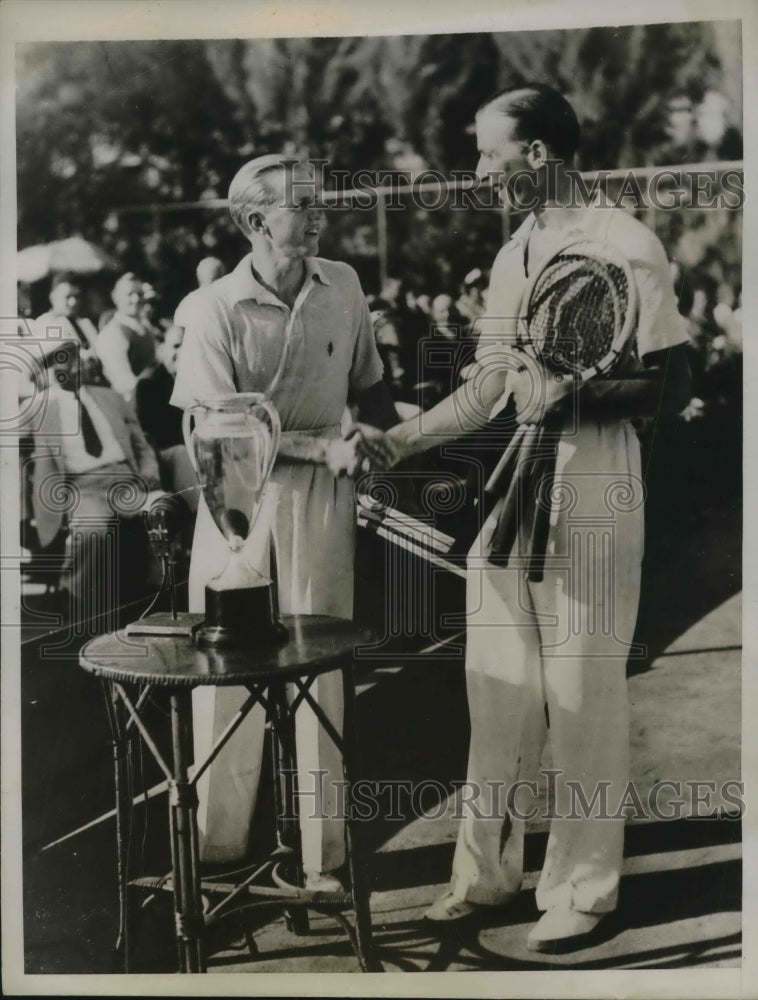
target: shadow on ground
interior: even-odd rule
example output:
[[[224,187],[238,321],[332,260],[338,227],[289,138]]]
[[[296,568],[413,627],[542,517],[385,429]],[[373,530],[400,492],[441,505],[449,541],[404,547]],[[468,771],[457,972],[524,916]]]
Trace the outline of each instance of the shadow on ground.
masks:
[[[116,928],[115,832],[112,818],[47,851],[44,846],[113,807],[111,753],[100,685],[78,668],[76,641],[59,658],[41,654],[39,640],[27,643],[22,652],[22,767],[25,960],[28,973],[89,973],[113,971],[112,946]],[[439,783],[441,803],[454,780],[465,778],[468,730],[462,657],[407,662],[398,650],[421,647],[429,636],[388,636],[387,659],[362,666],[368,685],[359,697],[360,775],[369,780]],[[637,639],[648,646],[647,659],[630,663],[630,673],[637,673],[689,627],[740,589],[741,511],[734,502],[702,510],[682,524],[677,537],[648,550]],[[631,932],[661,926],[661,941],[653,946],[646,934],[644,947],[597,958],[583,954],[572,960],[574,968],[697,965],[716,947],[723,962],[739,960],[739,934],[699,935],[688,944],[667,945],[664,925],[740,910],[740,863],[733,859],[624,876],[619,908],[610,928],[626,941]],[[392,967],[498,969],[546,967],[551,960],[503,953],[487,943],[496,928],[437,941],[414,917],[377,925],[381,950]],[[448,837],[405,851],[380,850],[398,830],[399,824],[384,813],[365,826],[376,892],[389,893],[442,885],[448,879],[453,851]],[[727,844],[740,836],[737,823],[690,821],[629,827],[626,857]],[[168,870],[164,795],[138,808],[133,840],[133,866],[158,874]],[[165,892],[145,914],[140,961],[148,972],[174,969],[170,898]],[[359,548],[359,614],[370,621],[384,608],[386,551],[376,538],[362,537]],[[344,943],[320,940],[317,928],[308,938],[291,940],[287,954],[317,960],[349,953]],[[461,608],[461,580],[437,580],[439,611]],[[504,925],[525,924],[537,917],[532,889],[523,892]],[[146,754],[135,759],[135,792],[159,781],[161,776]],[[535,832],[527,838],[527,869],[538,870],[544,852],[544,835]],[[271,787],[264,790],[256,827],[271,829]],[[167,730],[160,724],[165,708],[158,697],[149,710],[165,741]],[[242,931],[227,924],[232,936]]]

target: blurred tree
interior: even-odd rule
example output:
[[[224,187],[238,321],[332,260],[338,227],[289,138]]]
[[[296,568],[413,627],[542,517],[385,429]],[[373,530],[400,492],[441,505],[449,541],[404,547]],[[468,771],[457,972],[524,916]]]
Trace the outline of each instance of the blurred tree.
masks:
[[[142,240],[136,226],[125,248],[117,231],[109,234],[104,222],[114,206],[160,201],[193,200],[220,192],[236,162],[242,135],[233,103],[226,97],[208,59],[204,42],[153,42],[34,44],[19,47],[17,124],[18,230],[20,247],[77,232],[121,250],[125,264],[152,278],[167,277],[170,283],[181,263],[168,245],[152,246],[147,234]],[[195,242],[199,243],[205,220],[195,217]]]
[[[665,129],[670,99],[682,93],[699,100],[703,95],[708,75],[721,66],[714,32],[708,23],[682,23],[499,34],[493,36],[501,54],[499,86],[503,89],[539,79],[564,92],[576,109],[584,129],[578,163],[584,170],[644,165],[664,162],[668,142]]]
[[[497,90],[498,68],[498,47],[490,34],[466,34],[461,36],[434,35],[422,40],[415,55],[417,68],[410,79],[404,82],[409,87],[402,120],[406,136],[432,167],[445,172],[455,169],[473,169],[477,158],[472,126],[476,109]]]
[[[473,116],[480,104],[499,90],[535,79],[550,82],[569,96],[584,125],[579,164],[588,169],[684,161],[699,156],[734,156],[741,150],[739,25],[730,21],[483,34],[292,39],[35,44],[18,46],[17,139],[19,242],[21,246],[79,232],[119,254],[125,265],[142,271],[174,298],[193,284],[192,271],[199,257],[212,250],[231,263],[245,245],[223,213],[198,212],[169,216],[123,216],[119,227],[110,210],[119,205],[200,200],[224,195],[231,175],[250,156],[277,150],[325,158],[338,170],[387,169],[400,162],[447,172],[476,165]],[[454,285],[468,268],[488,265],[502,237],[495,212],[400,211],[389,215],[390,270],[415,276],[418,282]],[[336,213],[323,251],[351,260],[372,283],[375,279],[376,221],[372,213]],[[693,137],[682,146],[673,139],[669,112],[678,98],[692,106]],[[720,114],[726,126],[717,136]]]
[[[382,156],[386,139],[394,133],[394,126],[383,110],[377,79],[381,71],[385,38],[308,38],[245,41],[237,43],[232,53],[224,43],[212,43],[215,50],[213,64],[226,93],[249,108],[247,118],[251,125],[246,155],[254,155],[282,150],[326,159],[337,169],[377,168],[384,165]]]

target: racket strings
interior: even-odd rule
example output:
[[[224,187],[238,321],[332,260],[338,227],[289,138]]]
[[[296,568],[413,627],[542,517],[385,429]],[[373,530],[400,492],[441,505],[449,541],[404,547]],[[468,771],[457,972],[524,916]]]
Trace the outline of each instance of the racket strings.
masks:
[[[557,373],[576,375],[580,381],[608,372],[633,343],[630,334],[634,317],[636,289],[628,267],[607,257],[602,248],[585,242],[564,250],[547,263],[532,284],[523,318],[521,346],[531,346],[544,366]],[[521,526],[531,519],[528,541],[527,578],[536,583],[544,578],[554,496],[557,453],[564,417],[560,409],[548,411],[538,428],[519,428],[493,477],[495,489],[508,480],[490,545],[490,562],[507,566]]]
[[[543,362],[553,370],[573,374],[601,367],[606,360],[613,358],[614,345],[623,327],[630,299],[628,279],[622,268],[610,262],[576,255],[563,254],[545,268],[533,289],[526,314],[526,330],[529,343],[541,354]]]

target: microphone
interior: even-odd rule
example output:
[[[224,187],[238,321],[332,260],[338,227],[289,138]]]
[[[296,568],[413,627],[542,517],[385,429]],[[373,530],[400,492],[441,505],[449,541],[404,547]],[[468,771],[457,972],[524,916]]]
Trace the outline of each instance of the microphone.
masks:
[[[175,547],[192,516],[189,507],[183,497],[179,494],[162,493],[143,511],[143,515],[150,543],[156,556],[161,560],[170,559],[175,553]]]
[[[151,548],[161,565],[162,577],[159,589],[150,605],[136,621],[127,626],[126,635],[175,635],[190,636],[192,632],[192,623],[179,618],[176,606],[176,594],[175,569],[178,551],[184,531],[192,519],[191,511],[181,494],[172,494],[160,492],[153,500],[149,497],[141,512]],[[170,609],[168,614],[160,612],[150,614],[165,591],[169,593]]]

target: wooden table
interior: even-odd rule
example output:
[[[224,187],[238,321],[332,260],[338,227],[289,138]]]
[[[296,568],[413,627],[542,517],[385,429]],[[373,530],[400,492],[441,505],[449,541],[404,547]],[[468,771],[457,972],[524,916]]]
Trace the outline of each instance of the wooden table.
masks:
[[[350,622],[325,616],[285,616],[281,618],[290,635],[286,645],[240,649],[198,649],[191,638],[180,636],[136,636],[118,632],[92,639],[80,652],[80,666],[103,681],[114,750],[119,901],[119,949],[123,951],[125,970],[130,971],[126,821],[132,804],[127,792],[129,730],[135,726],[166,778],[169,794],[169,822],[176,935],[180,972],[206,972],[205,933],[208,926],[225,915],[261,901],[288,914],[313,910],[333,912],[348,933],[363,971],[382,971],[373,953],[368,879],[359,830],[353,818],[351,793],[356,747],[354,649],[371,641],[371,634]],[[307,703],[342,755],[345,773],[345,833],[351,888],[344,894],[314,893],[301,889],[254,885],[263,867],[238,884],[201,880],[198,847],[196,783],[256,704],[263,704],[280,747],[294,751],[292,736],[294,714],[301,703]],[[200,685],[232,685],[245,687],[251,694],[203,761],[192,763],[193,747],[191,691]],[[342,672],[344,695],[343,733],[338,732],[309,691],[317,676],[335,670]],[[152,688],[164,689],[170,701],[172,755],[166,760],[145,722],[143,710]],[[203,896],[222,900],[203,913]],[[186,614],[179,618],[190,625],[200,621],[203,616]],[[352,924],[341,913],[351,908],[354,916]],[[293,816],[295,802],[287,802],[286,815]],[[291,784],[284,782],[285,794],[293,798]],[[287,698],[287,685],[295,696]]]

